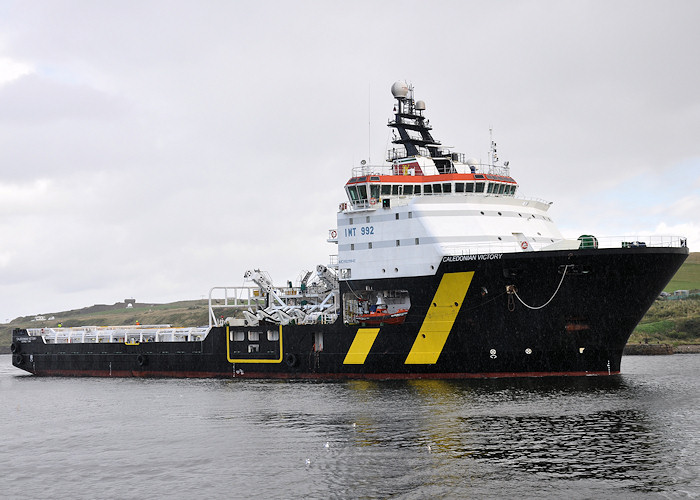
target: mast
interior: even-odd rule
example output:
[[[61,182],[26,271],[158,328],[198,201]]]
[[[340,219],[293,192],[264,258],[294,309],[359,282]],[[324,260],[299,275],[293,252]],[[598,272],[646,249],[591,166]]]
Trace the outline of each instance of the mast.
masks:
[[[423,115],[426,104],[422,101],[414,101],[413,94],[413,87],[400,81],[393,84],[391,89],[394,97],[397,101],[394,120],[389,122],[388,126],[398,132],[399,137],[393,140],[394,144],[405,146],[407,157],[421,155],[421,148],[428,150],[428,155],[433,158],[442,156],[439,150],[440,142],[435,140],[430,133],[431,127]],[[413,130],[414,134],[408,132]]]

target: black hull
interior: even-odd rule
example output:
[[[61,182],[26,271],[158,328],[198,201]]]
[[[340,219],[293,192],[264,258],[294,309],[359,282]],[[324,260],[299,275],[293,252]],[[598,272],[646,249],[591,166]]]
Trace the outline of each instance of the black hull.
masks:
[[[687,248],[624,248],[480,255],[469,257],[445,257],[435,276],[349,282],[353,289],[404,289],[410,291],[411,307],[403,325],[365,326],[344,324],[342,318],[330,325],[263,325],[256,327],[214,327],[202,342],[157,342],[128,345],[121,343],[45,344],[41,338],[28,336],[26,330],[15,330],[13,337],[13,365],[34,374],[48,376],[315,378],[455,378],[560,375],[605,375],[619,373],[623,348],[632,331],[689,254]],[[248,331],[261,331],[257,353],[248,353]],[[532,307],[550,303],[539,309],[527,308],[506,287],[513,285],[520,299]],[[246,332],[244,341],[234,341],[233,331]],[[313,349],[321,333],[323,350]],[[341,294],[349,291],[348,282],[341,282]],[[280,332],[268,340],[267,332]]]

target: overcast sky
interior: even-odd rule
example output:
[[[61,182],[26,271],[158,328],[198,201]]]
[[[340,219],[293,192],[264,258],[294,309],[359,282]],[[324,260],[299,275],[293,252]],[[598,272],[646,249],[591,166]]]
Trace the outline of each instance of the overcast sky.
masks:
[[[391,83],[402,78],[414,84],[416,98],[425,100],[435,138],[470,156],[487,159],[490,126],[522,194],[554,201],[550,214],[565,235],[683,234],[694,252],[700,250],[700,1],[364,1],[30,1],[0,1],[0,320],[124,300],[163,302],[204,297],[212,285],[243,285],[243,272],[254,267],[268,271],[277,284],[295,281],[301,270],[326,262],[336,248],[325,241],[344,195],[343,185],[361,159],[381,162],[391,133],[386,124],[392,113]]]

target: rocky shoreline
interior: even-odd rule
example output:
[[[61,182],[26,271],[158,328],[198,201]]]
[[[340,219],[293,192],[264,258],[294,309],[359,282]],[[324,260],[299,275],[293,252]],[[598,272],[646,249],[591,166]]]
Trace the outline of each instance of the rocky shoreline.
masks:
[[[700,354],[700,345],[696,344],[673,346],[666,344],[627,344],[623,352],[623,355],[659,355],[682,354]]]

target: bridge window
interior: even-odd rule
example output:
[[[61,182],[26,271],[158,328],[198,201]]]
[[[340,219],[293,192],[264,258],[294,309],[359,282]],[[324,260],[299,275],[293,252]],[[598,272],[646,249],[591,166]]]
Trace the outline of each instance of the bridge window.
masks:
[[[465,189],[465,187],[464,183],[455,183],[455,192],[459,193],[463,193]]]
[[[465,192],[472,193],[470,192],[474,192],[474,183],[470,182],[469,183],[465,183]]]
[[[452,189],[450,188],[452,187],[451,183],[443,183],[442,185],[443,193],[451,193]]]
[[[379,194],[380,192],[380,186],[375,184],[371,184],[373,185],[370,185],[370,194],[372,199],[378,200],[380,196]]]
[[[359,185],[358,188],[359,199],[362,200],[366,200],[367,198],[367,189],[366,185]]]
[[[386,184],[381,186],[381,195],[383,196],[387,196],[391,194],[391,185]]]
[[[434,184],[432,185],[433,189],[433,193],[437,194],[442,193],[442,185],[440,184]]]
[[[254,331],[249,331],[248,334],[248,340],[251,341],[259,341],[260,336],[260,332]]]
[[[413,185],[404,185],[403,190],[403,194],[406,195],[412,195],[413,193]]]
[[[414,188],[414,194],[416,195],[420,195],[421,193],[421,185],[416,185]]]
[[[484,183],[482,182],[477,182],[475,186],[475,192],[479,193],[483,193],[484,191]]]
[[[245,332],[243,331],[234,331],[236,332],[231,332],[231,340],[240,342],[245,340]]]
[[[397,185],[393,185],[392,188],[392,195],[399,195],[399,186]]]
[[[358,200],[358,196],[357,187],[355,186],[351,186],[349,187],[348,188],[348,192],[350,196],[350,198],[352,202],[356,202]]]

